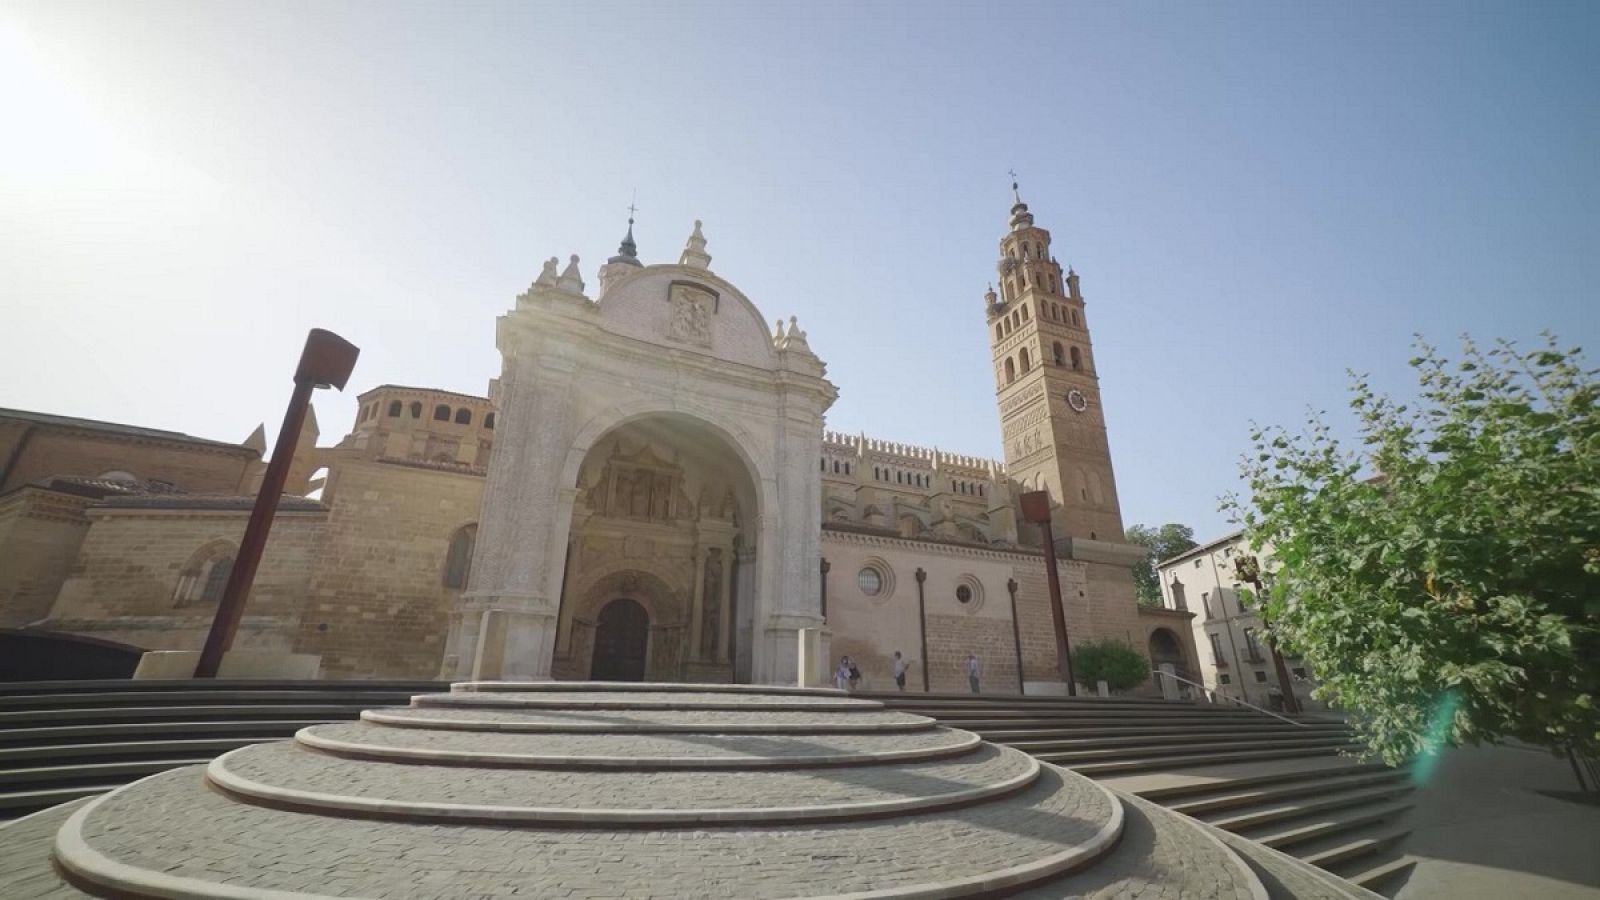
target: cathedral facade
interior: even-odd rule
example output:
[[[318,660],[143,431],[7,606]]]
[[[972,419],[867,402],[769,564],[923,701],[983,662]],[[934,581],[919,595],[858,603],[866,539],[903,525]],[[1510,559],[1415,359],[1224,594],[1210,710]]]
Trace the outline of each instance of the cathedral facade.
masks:
[[[869,688],[889,688],[894,653],[906,659],[908,690],[966,690],[966,659],[978,657],[984,691],[1059,691],[1042,539],[1016,510],[1021,491],[1048,491],[1071,640],[1119,640],[1184,673],[1197,669],[1187,612],[1138,608],[1130,570],[1143,559],[1123,534],[1086,313],[1077,275],[1056,265],[1048,236],[1018,197],[999,247],[998,286],[983,298],[984,327],[992,349],[1005,461],[981,459],[824,429],[837,390],[796,320],[771,325],[748,296],[715,272],[698,222],[676,263],[643,264],[630,233],[589,290],[574,257],[564,266],[555,258],[496,324],[502,370],[485,397],[387,384],[362,394],[355,425],[334,447],[317,447],[314,422],[296,454],[290,502],[275,526],[240,637],[252,646],[320,656],[325,677],[474,677],[794,683],[804,631],[830,660],[851,656]],[[121,464],[113,438],[100,435],[101,455],[0,488],[0,555],[38,553],[29,511],[70,490],[76,524],[51,530],[48,572],[29,581],[25,611],[0,564],[0,625],[119,641],[147,649],[197,649],[247,516],[248,465],[230,491],[165,481],[159,490]],[[80,434],[125,427],[77,421]]]

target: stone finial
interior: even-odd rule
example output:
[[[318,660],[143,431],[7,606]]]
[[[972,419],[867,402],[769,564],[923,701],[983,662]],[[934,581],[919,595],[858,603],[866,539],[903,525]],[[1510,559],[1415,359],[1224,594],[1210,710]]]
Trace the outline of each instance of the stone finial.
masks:
[[[258,457],[265,454],[267,446],[264,424],[259,424],[245,441],[242,446],[255,451]]]
[[[579,271],[579,258],[578,254],[572,254],[567,266],[560,276],[556,284],[556,288],[569,293],[582,294],[585,286]],[[552,257],[552,268],[555,261]]]
[[[702,222],[697,219],[694,223],[693,231],[687,242],[684,250],[680,257],[679,265],[708,270],[711,257],[706,251],[707,242],[702,232]]]
[[[784,328],[784,324],[781,318],[776,321],[776,326],[774,336],[774,342],[782,342],[785,336]]]
[[[779,348],[786,351],[798,351],[811,352],[807,340],[806,333],[799,328],[797,322],[797,317],[791,316],[786,335],[783,331],[783,323],[779,319]]]

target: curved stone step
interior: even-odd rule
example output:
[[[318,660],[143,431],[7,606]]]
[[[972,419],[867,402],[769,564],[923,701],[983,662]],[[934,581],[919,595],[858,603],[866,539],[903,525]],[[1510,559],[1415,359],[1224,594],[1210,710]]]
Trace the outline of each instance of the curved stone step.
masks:
[[[209,782],[242,798],[325,815],[371,815],[406,821],[442,821],[537,825],[568,824],[624,826],[710,824],[744,822],[770,825],[905,814],[972,804],[1020,791],[1038,778],[1040,763],[1019,751],[988,745],[957,759],[844,768],[760,770],[700,769],[619,771],[560,768],[472,768],[386,764],[332,757],[285,742],[244,748],[213,760],[206,769]]]
[[[394,898],[481,895],[514,886],[530,896],[589,896],[601,888],[617,895],[673,895],[739,898],[845,895],[863,897],[957,897],[1005,890],[1089,865],[1115,845],[1123,823],[1123,805],[1107,789],[1064,770],[1045,765],[1032,785],[1000,802],[881,819],[772,827],[750,825],[669,829],[508,828],[465,824],[446,828],[361,818],[335,818],[246,804],[206,787],[198,769],[179,770],[136,782],[79,809],[58,832],[54,858],[76,878],[104,889],[154,896],[246,896],[247,890]]]
[[[811,693],[787,695],[764,691],[754,692],[629,690],[596,691],[552,689],[544,691],[500,692],[460,692],[415,695],[411,700],[411,706],[421,708],[553,709],[578,710],[653,710],[800,711],[856,712],[883,710],[881,701],[863,700],[838,694],[818,696]]]
[[[50,851],[58,829],[75,812],[92,798],[85,798],[60,804],[8,822],[0,823],[0,894],[11,900],[77,900],[91,896],[67,883],[52,865]]]
[[[451,693],[553,693],[604,692],[614,694],[624,692],[735,694],[829,696],[844,698],[852,696],[849,692],[836,689],[777,685],[684,683],[680,682],[605,682],[597,681],[581,682],[559,681],[530,682],[506,681],[454,682],[450,687]]]
[[[1092,866],[1011,896],[1028,900],[1054,900],[1058,898],[1182,898],[1186,900],[1268,900],[1269,892],[1249,865],[1214,835],[1186,818],[1144,800],[1118,793],[1124,809],[1124,830],[1116,848]],[[1279,896],[1299,898],[1299,894]]]
[[[299,731],[294,739],[304,746],[339,756],[381,761],[486,766],[679,769],[686,768],[771,768],[864,765],[948,758],[976,751],[982,740],[972,733],[939,727],[913,732],[814,734],[802,739],[775,740],[769,735],[689,733],[679,735],[491,732],[389,727],[368,722],[320,724]]]
[[[927,730],[938,725],[932,718],[880,710],[844,713],[822,710],[747,711],[743,710],[667,709],[609,711],[557,709],[539,710],[402,707],[362,712],[360,718],[364,721],[399,727],[479,731],[601,733],[633,734],[650,733],[792,734],[882,733]]]

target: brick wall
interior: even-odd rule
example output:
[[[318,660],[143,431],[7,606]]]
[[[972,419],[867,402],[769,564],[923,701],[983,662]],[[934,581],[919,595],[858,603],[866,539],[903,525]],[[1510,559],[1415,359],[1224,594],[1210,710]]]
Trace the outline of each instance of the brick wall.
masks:
[[[321,654],[324,678],[434,677],[439,674],[449,623],[450,597],[442,582],[450,537],[460,527],[477,521],[483,493],[483,477],[381,462],[346,459],[335,466],[324,498],[331,510],[295,647],[296,652]]]
[[[19,627],[46,617],[72,567],[90,524],[83,512],[93,499],[25,486],[0,497],[0,627]]]
[[[247,488],[252,465],[258,454],[248,449],[159,440],[42,425],[9,419],[0,421],[0,465],[12,458],[18,447],[22,449],[0,487],[0,491],[53,476],[77,476],[94,477],[113,470],[128,471],[141,480],[166,480],[188,493],[235,493]]]

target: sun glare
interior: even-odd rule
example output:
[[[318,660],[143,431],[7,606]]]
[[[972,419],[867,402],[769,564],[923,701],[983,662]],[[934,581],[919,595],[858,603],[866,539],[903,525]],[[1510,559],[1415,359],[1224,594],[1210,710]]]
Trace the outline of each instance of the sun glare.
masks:
[[[102,176],[119,167],[122,160],[112,135],[102,126],[89,102],[64,79],[49,52],[16,23],[0,21],[0,120],[7,123],[8,138],[0,143],[0,180],[24,187],[50,186],[65,181]]]

